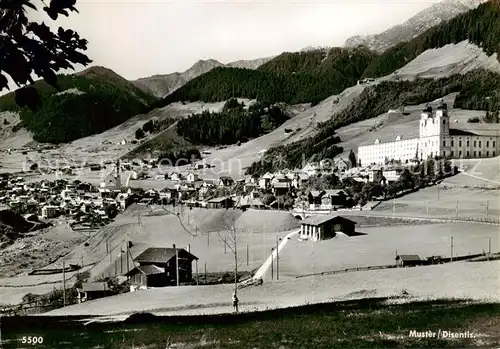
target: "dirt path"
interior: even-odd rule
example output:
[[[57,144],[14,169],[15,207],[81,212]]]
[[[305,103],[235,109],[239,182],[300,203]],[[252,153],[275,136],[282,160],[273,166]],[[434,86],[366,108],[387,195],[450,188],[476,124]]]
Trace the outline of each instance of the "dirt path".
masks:
[[[254,275],[253,278],[255,280],[263,277],[271,265],[278,255],[280,251],[284,248],[288,241],[292,236],[296,235],[300,232],[300,228],[299,230],[294,231],[285,236],[279,244],[277,249],[274,249],[271,254],[268,258],[257,271]]]

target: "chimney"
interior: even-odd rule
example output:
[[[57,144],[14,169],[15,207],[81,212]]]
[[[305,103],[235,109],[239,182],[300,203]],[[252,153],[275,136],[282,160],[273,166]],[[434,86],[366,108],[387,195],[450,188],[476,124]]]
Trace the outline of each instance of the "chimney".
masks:
[[[187,252],[190,253],[190,244],[188,244],[187,247]]]
[[[176,245],[174,243],[173,245],[173,249],[175,250],[176,249]]]

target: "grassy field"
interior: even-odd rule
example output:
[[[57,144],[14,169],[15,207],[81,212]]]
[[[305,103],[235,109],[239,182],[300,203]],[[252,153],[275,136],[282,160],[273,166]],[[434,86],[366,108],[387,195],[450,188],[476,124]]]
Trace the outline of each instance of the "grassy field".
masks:
[[[439,189],[435,186],[429,187],[396,199],[388,201],[382,203],[374,209],[373,213],[384,213],[390,215],[394,212],[396,216],[411,216],[448,218],[473,219],[487,218],[497,220],[500,218],[500,202],[498,199],[498,190],[456,187],[448,187],[440,185]]]
[[[291,240],[279,255],[280,278],[293,278],[297,276],[349,268],[394,264],[396,252],[400,254],[419,254],[422,258],[437,255],[450,258],[451,251],[450,246],[452,236],[454,240],[454,256],[488,252],[490,237],[492,252],[498,252],[500,248],[498,226],[475,224],[465,224],[453,223],[451,224],[413,225],[390,227],[369,227],[357,229],[361,233],[367,234],[352,237],[338,236],[329,240],[316,242]],[[270,278],[269,271],[265,277]]]
[[[292,279],[285,279],[273,282],[264,282],[262,286],[255,286],[244,288],[238,291],[241,312],[250,312],[310,304],[366,298],[400,296],[405,289],[409,296],[408,301],[451,298],[487,301],[500,301],[498,290],[498,280],[500,261],[489,262],[458,262],[446,264],[412,268],[400,268],[354,272],[331,275],[321,275]],[[166,287],[138,291],[82,303],[55,310],[46,314],[55,316],[92,315],[110,316],[120,319],[137,312],[149,312],[159,315],[199,315],[227,313],[231,311],[231,296],[234,286],[229,284],[221,285]]]
[[[107,348],[111,349],[138,348],[240,348],[343,348],[383,348],[394,347],[417,348],[458,348],[482,346],[495,347],[500,344],[498,328],[500,324],[500,307],[498,303],[481,304],[458,301],[439,301],[394,305],[388,305],[381,299],[336,303],[331,303],[250,314],[189,317],[157,317],[145,316],[121,323],[93,323],[84,326],[77,318],[3,318],[3,340],[6,347],[28,348],[32,346],[22,345],[22,337],[27,336],[43,337],[43,343],[34,346],[38,348]],[[414,338],[410,331],[431,331],[436,333],[436,338]],[[444,337],[444,331],[459,333],[470,333],[472,338],[449,339]]]
[[[63,252],[65,264],[90,265],[93,279],[127,273],[126,241],[132,242],[128,264],[130,270],[134,265],[131,257],[136,257],[148,247],[178,247],[187,249],[189,244],[193,254],[199,258],[199,273],[222,272],[234,269],[234,258],[230,250],[224,247],[224,243],[217,232],[227,229],[225,221],[234,222],[238,230],[238,238],[239,270],[248,271],[258,268],[269,255],[271,247],[275,246],[276,238],[286,235],[288,231],[296,229],[299,225],[298,220],[288,212],[268,211],[259,212],[255,211],[192,209],[175,210],[175,214],[170,214],[157,206],[154,212],[144,206],[134,205],[116,218],[114,222],[99,231],[90,239],[82,240],[81,233],[71,230],[68,226],[58,225],[40,236],[30,238],[26,241],[20,240],[17,244],[18,249],[13,250],[2,269],[6,271],[22,270],[19,265],[28,262],[32,269],[61,268],[63,257],[47,264]],[[27,292],[42,294],[52,290],[55,286],[60,288],[64,276],[60,273],[51,275],[23,275],[0,279],[0,303],[18,303]],[[45,241],[43,254],[37,255],[35,247],[31,245],[36,239]],[[48,283],[37,288],[32,285]],[[67,273],[66,277],[70,278],[73,274]],[[8,256],[3,250],[1,256]],[[29,257],[32,251],[34,258]],[[60,243],[53,242],[56,238]]]

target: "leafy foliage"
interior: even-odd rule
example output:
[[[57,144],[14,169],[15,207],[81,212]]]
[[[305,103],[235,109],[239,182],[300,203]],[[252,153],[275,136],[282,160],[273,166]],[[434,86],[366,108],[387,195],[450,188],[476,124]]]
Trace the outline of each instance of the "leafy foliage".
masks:
[[[408,42],[403,42],[391,48],[374,60],[367,68],[363,74],[364,77],[378,77],[387,75],[402,67],[428,49],[441,47],[447,44],[455,44],[464,40],[468,40],[473,43],[483,48],[486,53],[490,55],[496,53],[500,58],[500,6],[496,3],[490,1],[479,6],[477,9],[461,14],[454,18],[430,29]]]
[[[44,22],[40,23],[28,20],[27,9],[38,10],[31,0],[10,0],[0,2],[0,90],[8,87],[8,81],[6,75],[10,76],[17,86],[24,86],[29,83],[33,84],[32,73],[43,78],[53,87],[58,88],[56,72],[62,69],[73,69],[73,64],[88,65],[92,61],[80,51],[87,50],[87,41],[80,38],[78,34],[72,30],[65,30],[60,26],[55,34]],[[22,107],[27,107],[34,111],[40,106],[40,99],[35,88],[31,86],[18,89],[15,94],[15,102]],[[68,11],[78,12],[75,7],[76,0],[51,0],[48,6],[42,8],[55,22],[60,14],[69,16]]]
[[[226,100],[232,97],[243,97],[255,99],[268,104],[279,102],[284,102],[292,104],[311,102],[315,104],[333,94],[339,93],[347,87],[354,85],[370,62],[375,58],[376,54],[362,48],[356,49],[345,49],[335,48],[328,51],[321,50],[297,53],[284,53],[263,65],[256,70],[218,67],[190,81],[185,85],[168,96],[156,106],[161,107],[176,101],[194,101],[201,100],[207,102]]]
[[[135,115],[146,112],[155,99],[141,91],[113,72],[105,70],[105,74],[101,74],[57,75],[57,86],[67,93],[57,93],[56,89],[42,80],[37,81],[33,86],[36,90],[41,102],[39,108],[34,112],[27,108],[22,108],[15,104],[13,93],[0,97],[0,111],[19,111],[24,126],[34,133],[34,139],[40,142],[61,143],[102,132],[123,122]],[[91,72],[99,68],[91,68]]]
[[[484,121],[487,123],[499,123],[499,111],[497,110],[494,112],[487,111],[486,116],[485,114]]]
[[[235,106],[233,103],[234,99],[230,99],[225,105],[221,113],[212,113],[205,111],[200,114],[193,115],[187,118],[180,120],[177,125],[177,132],[192,143],[209,145],[220,144],[234,144],[238,142],[246,141],[250,138],[254,138],[271,131],[283,123],[288,120],[288,116],[283,113],[279,107],[266,105],[261,103],[254,104],[248,111],[238,104]]]
[[[145,134],[142,128],[138,128],[135,132],[135,138],[137,139],[141,139],[145,137]]]

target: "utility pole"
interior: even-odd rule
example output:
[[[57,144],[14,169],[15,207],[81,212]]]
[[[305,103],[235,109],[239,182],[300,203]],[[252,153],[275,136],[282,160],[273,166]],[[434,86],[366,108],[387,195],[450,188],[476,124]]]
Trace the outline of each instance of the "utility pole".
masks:
[[[207,272],[206,261],[204,264],[204,273],[205,285],[207,282]]]
[[[274,262],[271,254],[271,272],[272,280],[274,280]],[[272,254],[274,251],[273,252],[274,248],[271,248]]]
[[[459,201],[457,199],[456,204],[456,218],[458,221],[459,213],[458,209],[459,205]]]
[[[199,284],[199,280],[198,265],[198,261],[196,258],[195,262],[196,270],[196,283],[198,287]]]
[[[109,238],[107,241],[107,244],[109,244],[109,250],[110,264],[112,264],[112,254],[111,243],[109,242]]]
[[[489,238],[488,254],[491,255],[491,238]]]
[[[393,198],[393,217],[395,215],[396,209],[395,198]]]
[[[451,237],[451,257],[450,261],[453,262],[453,237]]]
[[[129,267],[129,243],[130,242],[126,241],[126,250],[127,266],[127,281],[129,277],[128,274],[130,270]]]
[[[427,200],[426,202],[426,213],[428,217],[429,215],[429,204]]]
[[[489,205],[489,200],[487,200],[486,205],[486,220],[488,220],[488,215],[489,211],[488,213]]]
[[[439,183],[437,186],[437,199],[439,202],[440,196]]]
[[[176,285],[179,286],[179,262],[178,251],[175,246],[174,244],[174,247],[176,255]]]
[[[246,248],[246,253],[247,267],[249,264],[249,246],[247,243]]]
[[[64,258],[62,262],[63,276],[63,307],[67,306],[66,305],[66,284],[65,267],[65,263]]]
[[[279,239],[277,237],[276,246],[276,277],[277,281],[279,278],[279,251],[278,247],[279,243]]]
[[[227,242],[225,237],[224,240],[224,254],[227,254]]]

